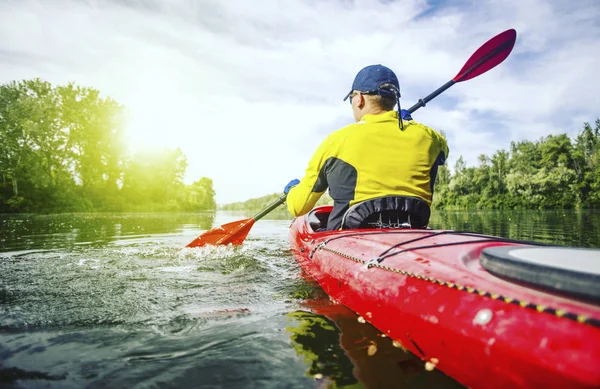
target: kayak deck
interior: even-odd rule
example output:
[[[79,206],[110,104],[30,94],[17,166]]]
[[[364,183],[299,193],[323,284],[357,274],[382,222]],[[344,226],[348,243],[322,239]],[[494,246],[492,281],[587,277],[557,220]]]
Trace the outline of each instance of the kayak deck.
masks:
[[[367,269],[378,268],[395,273],[481,296],[555,315],[600,327],[600,321],[597,317],[598,307],[586,303],[555,295],[526,286],[518,287],[513,283],[499,278],[486,271],[479,263],[481,251],[487,247],[510,246],[518,246],[523,245],[512,240],[478,234],[430,230],[421,231],[405,230],[390,232],[351,232],[326,239],[315,246],[311,255],[320,250],[327,251],[365,265]],[[351,238],[359,241],[364,251],[351,255],[352,245],[359,245],[357,241],[349,245],[347,239]],[[364,248],[376,250],[380,246],[382,251],[375,256]],[[395,236],[392,242],[399,241],[390,246],[390,235]],[[448,259],[455,258],[456,253],[460,254],[458,260]],[[452,252],[440,248],[452,248]]]
[[[600,373],[597,368],[600,357],[600,307],[595,303],[529,287],[494,276],[481,266],[479,260],[482,250],[489,247],[524,245],[517,241],[477,234],[430,230],[360,230],[313,232],[305,217],[294,220],[290,233],[293,253],[305,270],[315,278],[332,299],[345,305],[427,362],[434,360],[440,369],[466,385],[476,387],[599,387]]]

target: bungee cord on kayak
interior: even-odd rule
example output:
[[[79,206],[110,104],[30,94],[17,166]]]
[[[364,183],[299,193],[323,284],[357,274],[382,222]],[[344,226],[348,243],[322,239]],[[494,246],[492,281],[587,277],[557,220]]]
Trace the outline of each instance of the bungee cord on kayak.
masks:
[[[446,230],[442,231],[426,230],[422,233],[429,233],[424,235],[410,240],[402,241],[389,247],[375,258],[372,260],[376,260],[379,263],[388,257],[402,253],[398,252],[389,253],[394,249],[407,244],[433,238],[442,235],[450,234],[459,236],[482,237],[483,235],[471,232]],[[358,237],[368,235],[377,235],[404,234],[409,235],[414,233],[409,229],[406,229],[398,231],[393,231],[385,230],[372,232],[370,231],[364,231],[346,234],[327,239],[321,243],[321,248],[331,242],[340,239],[346,239],[350,237]],[[517,243],[540,246],[555,246],[549,244],[540,242],[526,241],[496,237],[486,237],[486,241],[493,240],[499,242]],[[420,248],[422,247],[412,247],[408,249],[403,249],[402,252]],[[464,242],[453,242],[456,243],[469,243],[473,241],[466,241]],[[443,245],[437,245],[437,247],[444,246]]]
[[[437,231],[429,235],[402,242],[393,246],[392,248],[441,235],[449,234],[476,237],[484,237],[483,239],[417,246],[406,248],[400,251],[389,254],[385,256],[378,256],[370,260],[365,260],[344,252],[326,247],[326,244],[334,239],[327,240],[317,245],[309,252],[308,256],[312,259],[316,251],[322,250],[330,252],[339,256],[365,265],[368,269],[377,268],[430,282],[496,300],[500,300],[510,304],[515,304],[523,308],[532,309],[538,312],[547,313],[575,321],[579,323],[586,324],[600,328],[600,319],[558,309],[543,305],[530,303],[516,298],[484,291],[480,289],[466,286],[456,283],[441,280],[405,271],[400,269],[380,264],[386,258],[412,251],[431,249],[439,249],[444,247],[470,244],[493,243],[513,243],[524,244],[531,246],[557,247],[553,245],[536,242],[523,241],[493,237],[485,237],[480,234],[465,233],[450,231]],[[344,235],[337,238],[356,237],[364,234],[358,233]],[[389,234],[393,232],[380,232],[383,234]],[[406,231],[406,233],[414,233],[414,231]]]

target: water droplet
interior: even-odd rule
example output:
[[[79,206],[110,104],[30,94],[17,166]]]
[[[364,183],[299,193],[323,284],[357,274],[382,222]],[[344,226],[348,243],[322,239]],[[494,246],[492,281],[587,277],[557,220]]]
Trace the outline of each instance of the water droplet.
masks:
[[[489,323],[493,317],[493,314],[491,310],[487,309],[483,309],[478,312],[477,313],[473,321],[474,324],[479,325],[485,325]]]
[[[368,356],[372,356],[376,354],[377,352],[377,346],[376,344],[372,344],[368,346],[367,352]]]

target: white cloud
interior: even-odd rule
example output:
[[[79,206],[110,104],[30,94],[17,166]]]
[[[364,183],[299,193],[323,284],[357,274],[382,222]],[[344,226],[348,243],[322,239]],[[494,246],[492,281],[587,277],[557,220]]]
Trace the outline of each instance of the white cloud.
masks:
[[[290,179],[301,176],[311,154],[326,134],[353,120],[347,103],[341,101],[358,69],[370,63],[383,63],[393,68],[401,80],[404,108],[452,78],[473,51],[486,40],[509,27],[518,29],[517,46],[507,61],[480,78],[457,85],[414,115],[418,120],[448,134],[451,151],[450,164],[463,154],[468,164],[476,164],[477,155],[508,147],[511,140],[536,139],[545,134],[564,132],[575,135],[584,121],[593,121],[599,116],[600,94],[595,90],[600,80],[595,70],[600,67],[600,28],[596,22],[600,16],[600,7],[596,1],[464,1],[432,6],[423,0],[395,2],[365,1],[209,1],[175,0],[137,1],[10,1],[0,2],[0,81],[39,77],[55,83],[71,82],[96,88],[126,105],[131,112],[130,139],[137,147],[163,145],[181,147],[188,157],[187,182],[206,176],[214,178],[218,203],[242,200],[281,190]]]

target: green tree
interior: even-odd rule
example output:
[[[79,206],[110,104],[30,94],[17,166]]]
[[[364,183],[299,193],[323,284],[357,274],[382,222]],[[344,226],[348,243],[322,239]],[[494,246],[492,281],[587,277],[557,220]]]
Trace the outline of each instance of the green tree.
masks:
[[[595,122],[595,129],[586,122],[583,130],[576,138],[574,143],[566,134],[547,136],[535,142],[528,141],[512,142],[510,152],[499,150],[491,158],[485,155],[479,156],[479,167],[467,167],[462,157],[457,160],[453,174],[438,175],[433,206],[438,209],[451,208],[463,209],[472,207],[493,209],[516,208],[542,209],[584,207],[600,207],[600,119]],[[447,170],[439,169],[446,174]]]
[[[165,149],[158,151],[136,153],[127,163],[124,171],[123,186],[126,208],[132,210],[178,210],[184,194],[184,187],[183,178],[187,164],[186,156],[178,149]]]
[[[433,208],[442,209],[448,207],[451,202],[451,194],[449,190],[449,186],[451,178],[451,174],[449,169],[448,169],[447,165],[438,166],[438,170],[434,187],[432,206]]]
[[[509,171],[509,153],[504,150],[499,150],[491,157],[490,178],[490,191],[495,199],[494,204],[495,204],[494,208],[510,208],[513,203],[507,195],[506,178]]]
[[[98,90],[71,85],[52,87],[51,83],[36,79],[0,84],[0,212],[53,212],[99,210],[174,210],[182,208],[186,197],[182,178],[188,163],[180,149],[128,155],[125,147],[123,119],[126,109],[109,97],[101,97]],[[202,193],[202,202],[192,208],[215,209],[214,192],[211,179],[203,178],[195,184]]]
[[[22,177],[22,168],[24,159],[24,154],[29,151],[29,139],[28,135],[25,131],[22,118],[25,117],[25,108],[21,102],[22,91],[15,82],[0,86],[0,173],[2,176],[2,199],[4,203],[10,201],[14,204],[23,201],[23,197],[20,197],[19,188],[19,182]]]
[[[182,209],[190,211],[207,210],[216,210],[215,193],[213,186],[213,181],[203,176],[201,179],[185,187],[185,196],[183,197],[181,205]]]
[[[587,207],[600,207],[600,119],[595,121],[595,128],[592,128],[589,123],[584,123],[583,131],[577,135],[575,142],[573,156],[573,164],[577,179],[575,186],[577,197],[582,206]]]
[[[465,161],[461,155],[456,162],[454,168],[454,174],[451,178],[448,188],[450,197],[452,204],[461,208],[473,208],[477,202],[474,180],[475,176],[475,168],[471,167],[467,167]]]
[[[4,204],[17,210],[31,210],[35,208],[51,209],[62,206],[73,210],[81,203],[74,198],[75,183],[69,171],[68,151],[65,146],[68,133],[60,124],[60,105],[55,92],[49,83],[38,80],[16,82],[2,86],[3,109],[0,129],[3,134],[2,159],[6,164],[2,175],[10,177],[12,192],[8,199],[4,198]]]
[[[118,209],[120,205],[119,187],[122,177],[122,169],[126,155],[123,136],[124,132],[123,125],[124,108],[111,98],[101,99],[98,91],[90,88],[83,88],[70,84],[63,87],[58,87],[57,92],[61,101],[62,111],[61,120],[64,128],[68,128],[69,136],[67,143],[67,149],[72,159],[71,164],[74,175],[81,186],[82,196],[91,201],[95,209]]]

